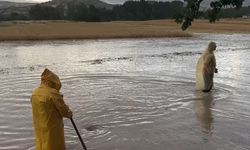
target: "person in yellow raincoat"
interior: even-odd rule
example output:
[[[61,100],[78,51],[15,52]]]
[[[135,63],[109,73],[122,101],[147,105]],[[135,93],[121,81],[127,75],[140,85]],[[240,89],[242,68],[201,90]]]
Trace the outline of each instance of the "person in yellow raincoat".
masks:
[[[35,136],[36,150],[65,150],[64,128],[63,125],[63,117],[70,118],[72,117],[72,113],[68,106],[64,102],[63,97],[60,93],[61,83],[59,77],[51,71],[47,69],[45,69],[41,76],[41,84],[38,88],[33,91],[31,99],[32,107],[33,120],[33,124],[35,132]]]
[[[199,59],[196,68],[196,90],[199,90],[204,92],[208,92],[212,89],[213,85],[213,81],[214,73],[217,73],[216,62],[215,56],[214,54],[214,50],[216,50],[216,43],[212,42],[211,41],[208,45],[207,49],[205,51]]]

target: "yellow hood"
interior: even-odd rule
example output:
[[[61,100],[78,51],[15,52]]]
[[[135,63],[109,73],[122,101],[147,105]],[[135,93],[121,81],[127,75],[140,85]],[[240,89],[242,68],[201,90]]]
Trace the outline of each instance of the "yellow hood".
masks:
[[[48,69],[46,68],[42,74],[41,77],[41,84],[48,86],[55,89],[59,91],[61,88],[61,83],[59,77],[54,73]]]
[[[205,53],[213,53],[214,50],[216,50],[216,43],[214,42],[210,42],[208,45],[207,49],[206,49]]]

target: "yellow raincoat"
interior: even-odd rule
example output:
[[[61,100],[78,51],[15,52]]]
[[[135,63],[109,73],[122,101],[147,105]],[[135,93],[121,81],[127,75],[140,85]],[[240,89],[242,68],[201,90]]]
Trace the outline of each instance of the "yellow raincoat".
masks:
[[[214,42],[210,42],[207,49],[205,51],[199,59],[196,68],[196,90],[200,90],[206,92],[210,91],[212,89],[213,85],[213,81],[214,73],[217,72],[216,65],[216,60],[213,52],[216,48],[216,44]]]
[[[33,124],[35,131],[35,136],[36,150],[65,150],[64,132],[63,123],[63,116],[68,118],[72,117],[72,113],[69,108],[64,102],[63,97],[59,91],[61,87],[61,83],[59,77],[48,69],[45,69],[41,76],[41,85],[36,89],[34,91],[31,98],[33,118]]]

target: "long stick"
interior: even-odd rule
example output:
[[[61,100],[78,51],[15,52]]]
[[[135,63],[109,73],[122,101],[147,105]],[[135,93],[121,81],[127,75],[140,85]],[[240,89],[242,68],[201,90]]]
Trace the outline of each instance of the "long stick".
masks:
[[[74,122],[73,118],[70,118],[71,121],[77,134],[80,141],[84,149],[85,150],[87,150],[86,146],[83,141],[81,136]]]

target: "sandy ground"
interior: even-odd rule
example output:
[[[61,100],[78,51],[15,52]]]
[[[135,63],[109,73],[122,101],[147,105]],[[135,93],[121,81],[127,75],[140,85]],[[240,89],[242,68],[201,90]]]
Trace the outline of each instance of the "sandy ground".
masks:
[[[191,28],[189,28],[186,32],[181,31],[181,27],[174,22],[174,20],[155,20],[151,21],[122,21],[90,23],[91,22],[81,22],[59,21],[22,21],[0,22],[0,41],[15,40],[44,40],[77,39],[86,39],[119,38],[138,38],[161,37],[188,37],[192,36],[192,33],[250,33],[250,20],[224,20],[211,24],[206,20],[199,20],[194,22]]]

